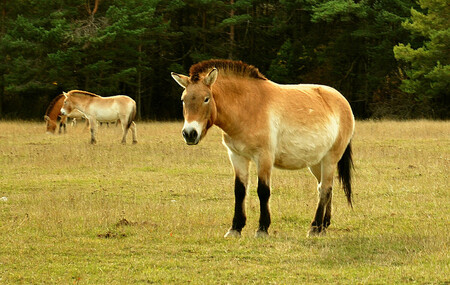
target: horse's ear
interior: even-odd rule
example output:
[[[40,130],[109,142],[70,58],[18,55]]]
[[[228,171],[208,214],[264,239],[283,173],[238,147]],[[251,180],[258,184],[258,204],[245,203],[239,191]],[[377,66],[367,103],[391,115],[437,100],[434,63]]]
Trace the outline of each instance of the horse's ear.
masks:
[[[213,68],[209,73],[203,80],[204,84],[210,87],[211,86],[213,85],[216,80],[218,75],[218,72],[217,68]]]
[[[188,84],[189,80],[189,77],[184,75],[178,74],[174,72],[171,72],[171,75],[176,82],[181,86],[184,88],[186,88]]]
[[[66,99],[68,97],[68,93],[67,93],[63,91],[63,95],[65,96]]]
[[[45,121],[49,121],[50,120],[49,116],[45,115],[44,118]]]

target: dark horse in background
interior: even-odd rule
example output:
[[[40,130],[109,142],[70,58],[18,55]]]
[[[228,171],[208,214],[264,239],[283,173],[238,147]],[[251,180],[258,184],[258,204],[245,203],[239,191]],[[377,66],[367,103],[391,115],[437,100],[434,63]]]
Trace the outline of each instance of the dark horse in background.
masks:
[[[187,144],[196,145],[204,137],[211,126],[216,125],[223,130],[223,142],[226,147],[235,172],[235,205],[234,216],[231,227],[224,237],[239,236],[246,223],[245,200],[249,174],[249,162],[253,161],[257,167],[258,181],[257,191],[260,202],[260,212],[259,227],[255,236],[267,236],[271,220],[269,209],[270,185],[271,174],[273,167],[284,169],[297,169],[308,167],[317,180],[319,197],[316,213],[309,230],[309,236],[323,235],[330,224],[331,212],[333,179],[336,168],[348,201],[351,206],[351,176],[352,162],[351,141],[354,131],[355,121],[349,103],[339,92],[328,86],[307,84],[293,85],[283,85],[272,82],[263,76],[257,68],[239,61],[221,60],[208,60],[191,66],[189,76],[172,73],[172,77],[185,89],[182,96],[184,119],[182,134]]]

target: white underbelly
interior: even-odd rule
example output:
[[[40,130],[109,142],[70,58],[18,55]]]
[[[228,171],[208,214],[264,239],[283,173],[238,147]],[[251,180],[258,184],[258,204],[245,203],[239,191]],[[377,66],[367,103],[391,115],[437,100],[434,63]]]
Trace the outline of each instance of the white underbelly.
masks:
[[[93,110],[92,114],[94,114],[95,119],[102,122],[106,122],[115,121],[119,119],[119,114],[118,110],[115,109],[117,108],[99,108],[94,110]]]
[[[336,140],[338,133],[338,125],[337,120],[333,119],[330,122],[324,125],[308,126],[290,126],[286,125],[282,126],[278,126],[278,130],[274,139],[274,166],[278,168],[289,169],[298,169],[318,164],[331,148]]]

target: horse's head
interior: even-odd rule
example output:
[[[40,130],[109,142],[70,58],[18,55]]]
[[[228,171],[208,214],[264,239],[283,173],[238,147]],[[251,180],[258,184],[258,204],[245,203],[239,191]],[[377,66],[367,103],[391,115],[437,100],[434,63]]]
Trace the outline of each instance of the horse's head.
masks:
[[[46,122],[46,133],[50,134],[54,134],[57,127],[57,122],[53,120],[47,115],[45,115],[44,118]]]
[[[63,92],[63,94],[65,97],[62,107],[60,111],[62,115],[67,115],[71,113],[73,111],[74,107],[73,103],[71,99],[70,93]]]
[[[181,98],[183,105],[184,125],[182,130],[182,134],[187,144],[192,145],[196,145],[206,134],[208,129],[214,124],[217,114],[216,104],[212,92],[212,86],[217,78],[218,72],[217,68],[213,68],[207,75],[201,78],[196,75],[194,79],[184,75],[177,74],[172,72],[171,74],[175,81],[185,89]]]

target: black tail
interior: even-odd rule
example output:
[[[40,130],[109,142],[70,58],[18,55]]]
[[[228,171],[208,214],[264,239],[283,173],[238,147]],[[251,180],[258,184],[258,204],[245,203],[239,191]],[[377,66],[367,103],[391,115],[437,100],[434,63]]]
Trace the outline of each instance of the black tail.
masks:
[[[338,177],[340,181],[348,201],[349,204],[352,208],[352,198],[351,181],[352,171],[354,167],[353,164],[352,155],[351,142],[350,142],[347,147],[342,157],[338,163]]]
[[[134,106],[127,123],[127,129],[130,128],[130,127],[136,116],[136,104],[134,104]]]

